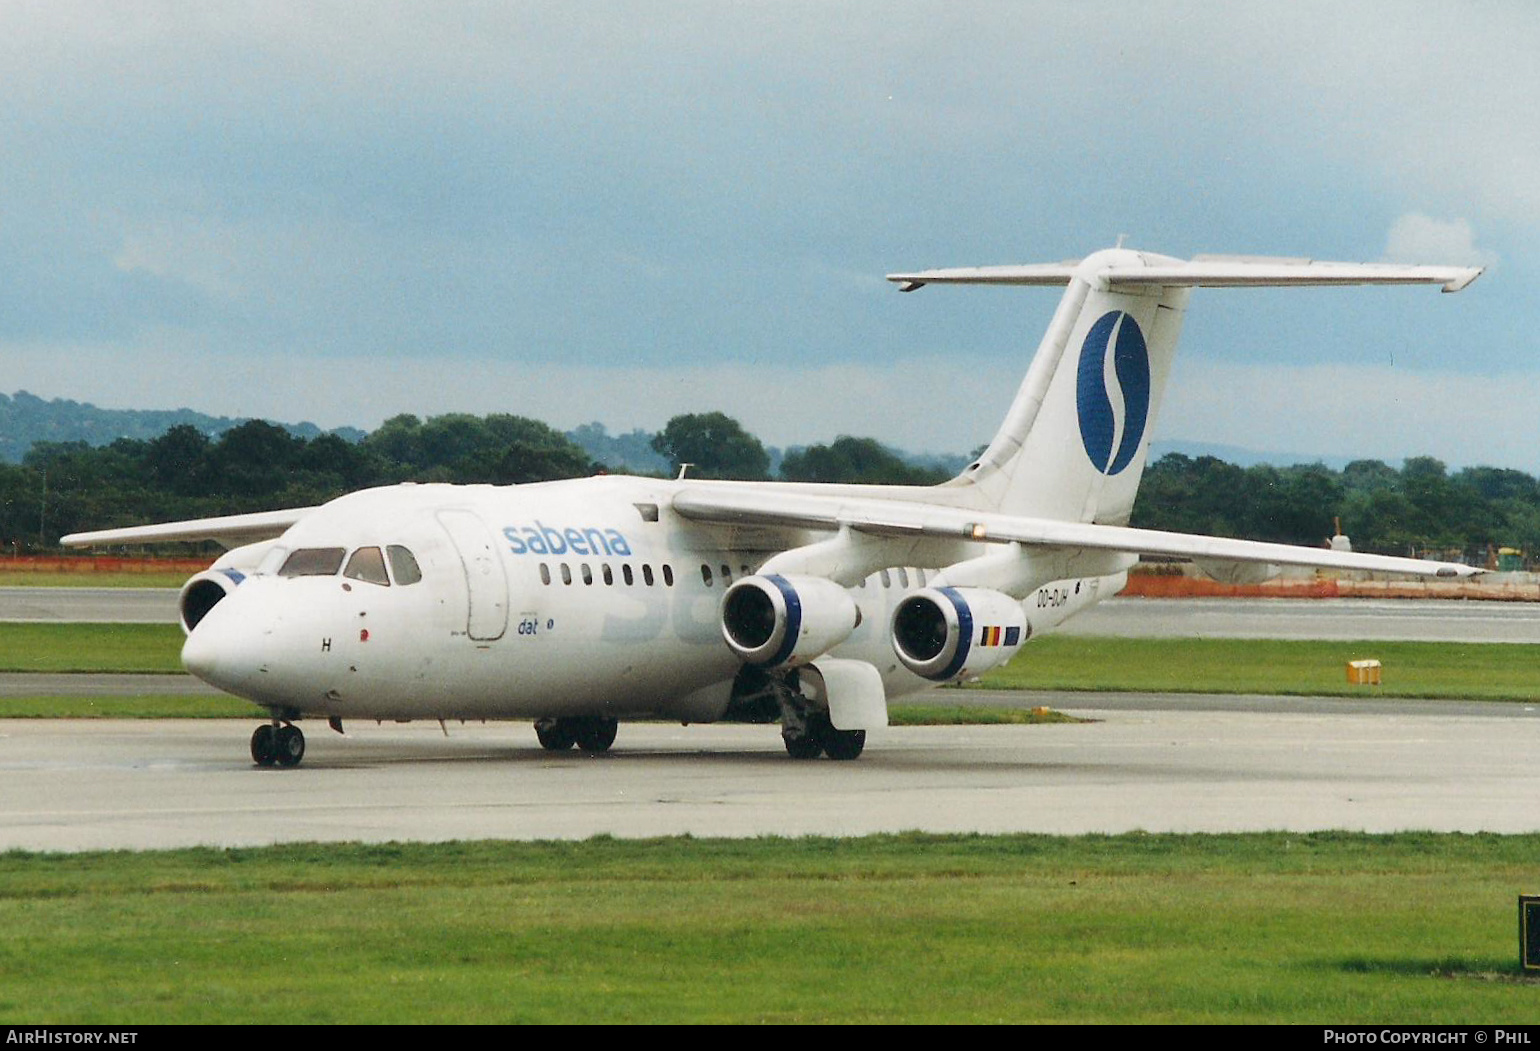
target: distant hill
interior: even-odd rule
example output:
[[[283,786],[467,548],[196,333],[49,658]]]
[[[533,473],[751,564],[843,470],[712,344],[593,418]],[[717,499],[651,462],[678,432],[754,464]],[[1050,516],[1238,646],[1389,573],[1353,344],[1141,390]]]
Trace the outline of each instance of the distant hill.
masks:
[[[215,438],[247,421],[243,418],[213,416],[185,408],[170,410],[134,410],[102,409],[91,404],[58,398],[47,400],[19,390],[13,395],[0,394],[0,462],[19,463],[34,443],[83,441],[92,446],[105,446],[120,438],[151,440],[177,425],[188,424]],[[594,459],[613,470],[662,475],[670,473],[670,463],[651,447],[652,434],[640,429],[612,436],[601,422],[576,427],[566,435]],[[1319,462],[1340,471],[1353,457],[1321,457],[1260,451],[1233,446],[1179,441],[1155,442],[1150,453],[1152,461],[1171,451],[1195,458],[1207,455],[1244,467],[1265,463],[1277,466]],[[967,455],[919,454],[893,449],[898,456],[913,466],[941,469],[955,475],[971,462]],[[360,441],[367,432],[351,426],[326,432],[311,422],[277,424],[296,435],[307,439],[331,432],[350,441]],[[784,453],[800,451],[802,446],[770,449],[772,474],[776,472]]]
[[[44,400],[23,390],[11,395],[0,394],[0,461],[19,463],[34,443],[83,441],[92,446],[106,446],[120,438],[147,440],[157,437],[173,427],[186,424],[215,437],[247,421],[242,418],[214,417],[188,409],[162,410],[129,410],[101,409],[91,404],[65,399]],[[303,422],[295,424],[278,424],[296,435],[309,439],[326,432],[312,423]],[[358,441],[366,433],[356,428],[344,427],[331,432],[351,441]]]
[[[1150,456],[1151,463],[1170,453],[1180,454],[1195,459],[1208,456],[1242,467],[1250,467],[1264,464],[1279,467],[1320,463],[1335,471],[1340,471],[1349,463],[1362,457],[1342,456],[1324,456],[1283,452],[1261,451],[1233,445],[1175,440],[1152,442]]]
[[[620,435],[610,435],[604,425],[596,421],[573,429],[565,435],[579,446],[595,461],[618,473],[628,472],[642,474],[669,475],[671,463],[651,447],[652,434],[639,429]]]

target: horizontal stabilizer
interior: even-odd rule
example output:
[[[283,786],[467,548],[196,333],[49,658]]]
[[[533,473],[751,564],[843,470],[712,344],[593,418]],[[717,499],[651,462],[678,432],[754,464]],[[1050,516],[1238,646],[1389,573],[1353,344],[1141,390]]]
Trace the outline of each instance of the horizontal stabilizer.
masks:
[[[1297,259],[1262,259],[1232,256],[1203,256],[1185,262],[1157,256],[1145,265],[1120,264],[1089,268],[1082,276],[1101,289],[1129,289],[1144,286],[1171,287],[1265,287],[1388,284],[1437,284],[1446,292],[1458,292],[1480,276],[1482,268],[1331,262]],[[942,269],[887,275],[906,292],[933,283],[1015,285],[1030,286],[1065,285],[1080,271],[1077,263]]]
[[[277,511],[189,520],[136,527],[103,530],[65,535],[60,542],[65,547],[186,541],[214,541],[227,548],[274,538],[317,508],[306,507]]]

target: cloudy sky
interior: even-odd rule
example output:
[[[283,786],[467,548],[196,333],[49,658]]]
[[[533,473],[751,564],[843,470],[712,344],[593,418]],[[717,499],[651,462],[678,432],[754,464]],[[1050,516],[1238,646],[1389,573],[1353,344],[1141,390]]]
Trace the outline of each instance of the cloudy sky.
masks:
[[[867,434],[911,450],[964,452],[989,439],[1058,298],[1052,290],[932,289],[906,297],[881,279],[895,269],[1072,259],[1114,241],[1175,255],[1215,252],[1487,265],[1485,277],[1456,297],[1425,289],[1198,291],[1156,437],[1328,456],[1437,457],[1540,471],[1540,251],[1539,5],[1528,3],[845,3],[115,2],[4,0],[0,15],[0,389],[130,408],[176,408],[370,427],[397,413],[516,412],[556,424],[658,429],[674,413],[723,409],[774,445]]]

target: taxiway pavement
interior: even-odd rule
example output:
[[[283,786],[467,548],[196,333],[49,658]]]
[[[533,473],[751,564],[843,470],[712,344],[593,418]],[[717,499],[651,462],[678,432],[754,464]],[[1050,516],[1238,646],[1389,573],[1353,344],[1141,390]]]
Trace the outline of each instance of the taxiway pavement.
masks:
[[[611,754],[543,753],[526,724],[450,725],[447,739],[434,724],[359,726],[342,738],[308,723],[309,753],[298,769],[257,769],[246,754],[253,721],[0,721],[0,849],[76,850],[319,841],[581,838],[603,833],[618,836],[856,835],[882,831],[1108,833],[1127,831],[1359,830],[1540,831],[1540,710],[1496,703],[1434,713],[1385,701],[1375,710],[1318,710],[1324,702],[1272,697],[1252,710],[1192,709],[1125,696],[1122,707],[1098,706],[1096,697],[1034,698],[1097,721],[1067,725],[891,728],[874,735],[857,762],[791,761],[774,727],[625,725]]]

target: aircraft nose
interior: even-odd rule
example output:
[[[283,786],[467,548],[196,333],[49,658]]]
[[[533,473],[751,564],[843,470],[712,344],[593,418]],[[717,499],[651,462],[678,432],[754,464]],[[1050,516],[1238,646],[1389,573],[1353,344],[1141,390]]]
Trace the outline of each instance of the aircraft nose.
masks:
[[[248,582],[212,608],[188,634],[181,651],[181,660],[187,671],[208,684],[227,692],[255,700],[271,655],[271,618],[261,595]]]
[[[181,660],[187,671],[204,682],[231,693],[241,693],[240,686],[256,669],[242,659],[242,645],[211,618],[206,618],[187,637],[181,650]]]

